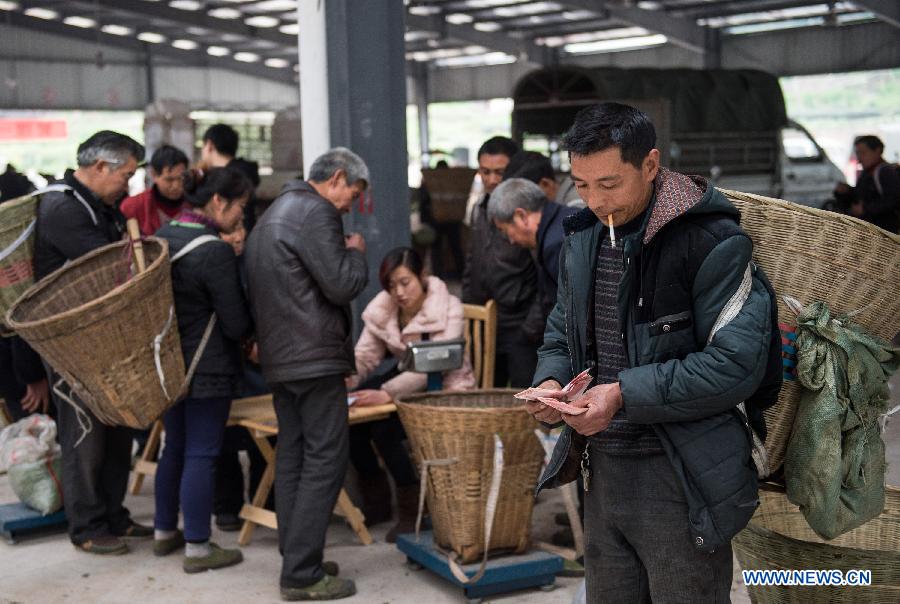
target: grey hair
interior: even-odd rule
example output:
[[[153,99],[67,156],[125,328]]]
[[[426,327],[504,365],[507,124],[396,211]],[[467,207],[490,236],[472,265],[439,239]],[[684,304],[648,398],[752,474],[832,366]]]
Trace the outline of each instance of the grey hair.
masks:
[[[541,211],[547,201],[545,194],[537,184],[523,178],[512,178],[502,182],[489,196],[487,212],[489,220],[504,223],[512,222],[515,210],[521,208],[529,212]]]
[[[308,179],[313,182],[325,182],[339,170],[343,170],[346,176],[347,185],[351,185],[362,180],[367,186],[370,180],[369,169],[362,158],[347,148],[336,146],[315,159],[309,170]]]
[[[78,146],[76,159],[79,167],[85,167],[90,166],[101,160],[113,166],[118,167],[128,162],[131,157],[140,163],[144,159],[145,149],[140,143],[125,135],[112,131],[104,130],[94,134]]]

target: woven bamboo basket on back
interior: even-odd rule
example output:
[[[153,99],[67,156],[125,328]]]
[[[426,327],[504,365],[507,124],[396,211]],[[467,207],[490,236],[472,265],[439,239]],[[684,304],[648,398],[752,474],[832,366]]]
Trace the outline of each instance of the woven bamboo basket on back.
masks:
[[[752,238],[754,246],[753,259],[767,274],[778,296],[779,321],[796,327],[796,318],[781,299],[783,295],[792,296],[805,305],[818,301],[825,301],[835,315],[858,311],[853,320],[871,333],[890,341],[900,329],[900,237],[852,217],[807,207],[781,200],[727,190],[722,190],[741,212],[741,226]],[[785,381],[777,403],[765,412],[768,432],[765,444],[772,472],[782,465],[802,388],[797,381]]]
[[[123,242],[102,247],[45,277],[23,295],[8,312],[7,321],[65,380],[102,423],[146,428],[174,403],[164,392],[155,365],[153,340],[169,323],[160,348],[160,363],[169,394],[177,393],[186,375],[174,310],[167,242],[151,237],[143,244],[148,269],[139,275],[132,269],[129,243]]]
[[[811,530],[799,508],[788,501],[784,493],[761,490],[761,504],[748,526],[733,539],[733,548],[743,570],[790,570],[797,569],[842,570],[871,570],[872,586],[814,587],[779,586],[747,587],[752,601],[759,604],[816,604],[828,602],[895,604],[900,601],[900,489],[887,486],[885,510],[881,515],[856,529],[826,543]]]
[[[33,284],[33,258],[35,212],[38,200],[37,196],[29,195],[0,204],[0,330],[7,330],[4,318],[11,305]]]
[[[400,417],[409,438],[416,461],[420,464],[424,460],[457,459],[452,465],[433,466],[428,469],[427,503],[432,519],[435,543],[456,553],[462,563],[473,562],[485,552],[485,510],[493,472],[494,434],[498,434],[504,446],[504,466],[489,550],[521,553],[528,548],[535,487],[543,461],[543,448],[534,433],[537,423],[514,396],[515,390],[477,390],[464,392],[440,392],[410,395],[397,402]]]

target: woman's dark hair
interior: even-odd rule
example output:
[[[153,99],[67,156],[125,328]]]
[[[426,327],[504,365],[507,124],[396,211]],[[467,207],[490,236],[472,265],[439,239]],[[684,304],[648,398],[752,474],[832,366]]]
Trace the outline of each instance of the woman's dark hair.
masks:
[[[191,173],[191,177],[185,179],[185,196],[193,207],[204,207],[216,194],[230,202],[249,194],[252,190],[252,185],[248,178],[239,170],[229,167],[211,168],[203,174]]]
[[[379,270],[379,280],[384,290],[389,292],[389,286],[390,276],[394,270],[402,266],[406,268],[416,275],[421,281],[423,276],[424,268],[423,262],[421,257],[414,249],[407,247],[398,247],[388,252],[381,263]]]
[[[573,125],[565,135],[562,142],[563,147],[571,155],[587,156],[614,147],[619,148],[623,162],[629,163],[640,169],[644,159],[656,145],[656,133],[652,122],[646,114],[636,108],[618,103],[607,102],[586,107],[578,112]]]
[[[884,148],[884,145],[880,138],[874,135],[862,135],[864,136],[859,136],[854,139],[854,146],[862,144],[869,148],[871,151],[883,152]]]

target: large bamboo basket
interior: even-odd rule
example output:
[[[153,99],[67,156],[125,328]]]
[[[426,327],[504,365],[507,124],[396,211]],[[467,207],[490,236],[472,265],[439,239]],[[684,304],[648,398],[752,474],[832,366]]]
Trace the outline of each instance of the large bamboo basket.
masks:
[[[515,390],[478,390],[463,392],[440,392],[410,395],[397,402],[400,417],[410,441],[416,461],[457,458],[457,464],[430,467],[428,471],[427,503],[432,519],[435,543],[456,553],[463,564],[480,559],[485,550],[484,524],[486,503],[493,473],[494,434],[498,434],[504,446],[504,469],[489,547],[490,551],[509,551],[520,553],[528,548],[535,487],[545,454],[534,432],[537,423],[514,396]]]
[[[885,510],[881,515],[856,529],[825,543],[811,530],[799,508],[788,501],[784,493],[761,490],[761,505],[747,527],[733,539],[733,548],[743,570],[765,570],[769,569],[798,570],[814,569],[825,570],[871,570],[872,586],[816,587],[778,586],[748,587],[751,601],[758,604],[871,603],[895,604],[900,601],[900,489],[887,486]]]
[[[891,340],[900,329],[900,237],[858,219],[836,213],[815,209],[781,200],[727,190],[722,190],[741,212],[741,225],[754,241],[754,261],[765,270],[778,296],[779,322],[795,326],[796,318],[781,298],[782,294],[792,296],[805,305],[818,301],[825,301],[835,315],[859,311],[852,319],[873,334]],[[765,444],[772,472],[782,465],[802,388],[797,381],[785,381],[777,403],[765,412],[768,434]]]
[[[102,247],[45,277],[23,295],[8,312],[7,321],[65,380],[96,416],[105,424],[146,428],[174,403],[164,392],[155,366],[153,341],[171,319],[160,348],[160,359],[168,393],[175,397],[184,381],[185,369],[174,310],[167,242],[149,237],[143,244],[147,265],[146,271],[134,275],[127,242],[121,242]]]
[[[38,196],[28,195],[0,204],[0,332],[6,332],[7,328],[3,318],[10,307],[33,283],[33,271],[34,227]]]

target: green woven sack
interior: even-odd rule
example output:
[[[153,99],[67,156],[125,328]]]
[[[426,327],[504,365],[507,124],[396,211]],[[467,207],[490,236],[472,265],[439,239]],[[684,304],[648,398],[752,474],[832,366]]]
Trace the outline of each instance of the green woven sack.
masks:
[[[14,464],[9,467],[8,474],[11,487],[22,502],[46,516],[59,510],[63,503],[63,495],[61,489],[61,471],[60,456],[57,452],[55,456],[36,461]]]
[[[789,500],[800,507],[811,528],[823,539],[832,539],[878,516],[884,508],[885,448],[881,435],[880,419],[887,411],[889,396],[887,381],[900,363],[900,350],[884,340],[870,335],[846,316],[833,318],[826,303],[818,302],[807,306],[798,316],[797,377],[804,389],[794,421],[785,459],[786,490]]]

